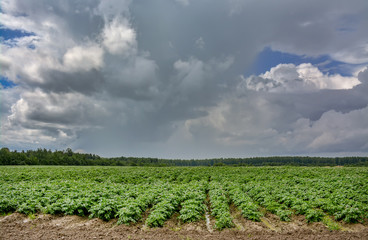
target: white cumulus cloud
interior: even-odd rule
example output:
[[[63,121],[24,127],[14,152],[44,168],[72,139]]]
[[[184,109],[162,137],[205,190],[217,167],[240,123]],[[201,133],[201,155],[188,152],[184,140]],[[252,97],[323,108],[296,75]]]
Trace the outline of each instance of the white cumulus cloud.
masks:
[[[0,58],[2,82],[11,81],[15,85],[0,87],[1,144],[14,149],[22,149],[44,147],[54,149],[70,147],[107,156],[131,155],[138,156],[187,158],[233,156],[292,154],[327,151],[366,152],[366,119],[368,71],[363,69],[367,64],[367,40],[368,6],[366,0],[346,1],[266,1],[217,0],[209,1],[169,0],[151,1],[111,0],[56,1],[42,0],[1,0],[0,5],[1,27],[11,34],[2,36]],[[328,59],[324,66],[307,63],[298,65],[276,63],[274,67],[257,76],[249,76],[256,57],[266,47],[286,53],[304,56],[308,59],[322,56]],[[328,73],[328,69],[335,59],[345,66],[344,75]]]
[[[130,28],[126,21],[122,21],[116,18],[110,23],[106,25],[104,29],[102,34],[103,40],[104,45],[111,54],[121,54],[125,53],[135,47],[136,41],[135,43],[136,34],[134,29]]]
[[[95,45],[96,46],[76,46],[72,48],[67,50],[67,51],[63,57],[63,61],[66,68],[71,70],[72,71],[88,71],[94,68],[97,69],[101,68],[103,65],[103,51],[100,47]]]
[[[279,64],[263,74],[256,76],[253,75],[247,78],[242,77],[242,82],[239,86],[239,88],[246,88],[252,90],[259,91],[282,92],[294,92],[315,91],[323,89],[351,89],[360,83],[357,77],[352,76],[352,77],[341,76],[340,74],[332,74],[334,75],[325,74],[316,67],[309,63],[304,63],[296,66],[293,64]]]

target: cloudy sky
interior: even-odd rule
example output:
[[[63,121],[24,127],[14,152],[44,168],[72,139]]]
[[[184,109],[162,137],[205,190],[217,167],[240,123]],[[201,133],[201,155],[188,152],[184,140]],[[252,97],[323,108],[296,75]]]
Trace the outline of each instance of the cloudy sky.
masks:
[[[144,1],[112,0],[62,0],[58,1],[40,0],[1,0],[0,5],[0,34],[1,38],[0,67],[1,146],[13,149],[64,149],[69,147],[76,151],[90,152],[105,156],[138,156],[172,158],[242,157],[280,155],[308,155],[319,156],[368,155],[368,0],[295,1],[291,0],[266,1],[250,0],[167,0]]]

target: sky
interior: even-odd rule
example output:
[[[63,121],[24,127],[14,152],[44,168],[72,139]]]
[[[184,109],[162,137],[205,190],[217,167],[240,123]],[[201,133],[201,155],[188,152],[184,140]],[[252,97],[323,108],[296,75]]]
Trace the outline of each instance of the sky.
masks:
[[[0,5],[0,146],[15,150],[44,148],[53,150],[70,148],[77,152],[93,153],[105,157],[126,156],[189,159],[293,155],[314,156],[368,156],[368,13],[368,2],[364,0],[311,0],[305,1],[283,0],[161,0],[149,1],[110,0],[64,0],[60,1],[38,0],[1,0]]]

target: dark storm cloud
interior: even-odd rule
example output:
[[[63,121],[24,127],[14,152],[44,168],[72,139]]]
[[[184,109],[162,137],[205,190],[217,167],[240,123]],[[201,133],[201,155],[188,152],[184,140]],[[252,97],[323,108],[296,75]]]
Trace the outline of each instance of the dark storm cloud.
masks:
[[[65,93],[73,91],[79,92],[85,94],[90,94],[100,90],[104,83],[103,77],[99,71],[94,69],[87,72],[73,72],[73,73],[54,70],[43,74],[43,78],[53,80],[42,83],[35,83],[33,87],[38,87],[43,89],[46,91],[60,93]]]
[[[364,1],[257,1],[223,0],[133,1],[4,1],[0,2],[2,23],[5,27],[35,33],[32,37],[18,39],[2,44],[0,59],[2,74],[17,84],[17,88],[0,90],[8,99],[1,103],[1,129],[3,140],[10,146],[38,147],[43,144],[57,148],[69,146],[107,155],[132,155],[182,157],[233,156],[292,153],[355,151],[368,152],[363,140],[366,136],[364,119],[368,102],[366,95],[367,70],[358,74],[358,68],[348,76],[323,74],[312,64],[284,67],[278,65],[274,73],[265,73],[261,76],[248,76],[255,56],[266,47],[285,52],[312,57],[326,55],[345,64],[363,64],[368,62],[367,42],[368,4]],[[328,122],[336,123],[336,135]],[[347,132],[356,134],[356,138]]]
[[[368,147],[366,140],[368,136],[367,125],[368,99],[365,93],[367,89],[366,78],[367,69],[359,74],[359,80],[363,83],[347,90],[322,90],[314,92],[288,93],[257,92],[253,90],[246,90],[237,96],[229,95],[219,107],[211,109],[208,116],[198,119],[189,121],[187,125],[194,139],[211,139],[213,145],[217,145],[217,150],[228,151],[229,147],[223,148],[224,145],[231,146],[232,150],[236,152],[244,151],[255,155],[270,154],[305,154],[327,152],[366,152]]]

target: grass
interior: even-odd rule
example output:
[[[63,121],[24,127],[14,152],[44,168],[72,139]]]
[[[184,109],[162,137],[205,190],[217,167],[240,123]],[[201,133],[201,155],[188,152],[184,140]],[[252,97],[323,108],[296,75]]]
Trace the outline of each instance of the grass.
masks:
[[[334,221],[331,217],[327,216],[326,216],[322,218],[322,222],[327,226],[329,230],[333,231],[337,231],[342,229],[342,228],[338,222]]]

